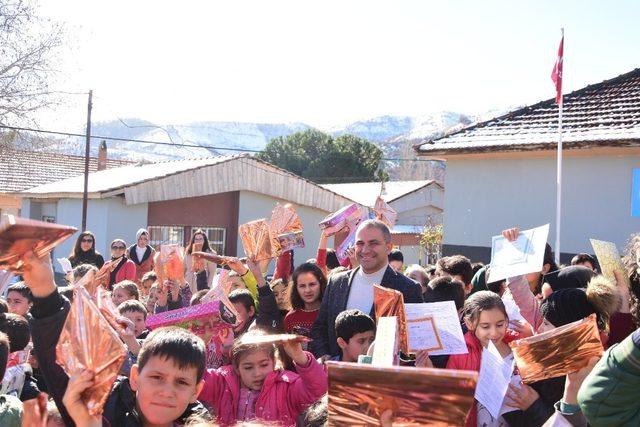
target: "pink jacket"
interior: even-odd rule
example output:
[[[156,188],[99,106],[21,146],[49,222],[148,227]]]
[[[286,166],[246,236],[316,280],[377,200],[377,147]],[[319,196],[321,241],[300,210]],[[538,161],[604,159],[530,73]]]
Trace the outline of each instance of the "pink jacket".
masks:
[[[309,362],[306,367],[296,366],[298,373],[284,370],[276,370],[269,374],[265,380],[260,394],[256,400],[255,407],[256,418],[263,421],[274,421],[284,426],[295,426],[297,417],[310,405],[322,397],[327,391],[328,386],[327,375],[324,369],[310,353],[306,352]],[[201,402],[213,408],[217,416],[217,422],[223,426],[235,425],[240,393],[240,379],[229,364],[216,370],[208,369],[204,377],[205,383],[204,387],[198,398]]]
[[[508,289],[511,293],[515,302],[519,309],[523,318],[537,331],[543,321],[543,318],[540,311],[540,302],[531,291],[527,280],[525,276],[515,276],[517,277],[508,278],[507,283]]]

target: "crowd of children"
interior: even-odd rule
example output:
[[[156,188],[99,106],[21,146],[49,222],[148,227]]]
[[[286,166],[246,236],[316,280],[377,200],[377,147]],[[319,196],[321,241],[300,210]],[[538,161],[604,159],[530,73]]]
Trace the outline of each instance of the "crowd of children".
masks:
[[[406,303],[454,301],[468,353],[436,356],[424,351],[400,355],[403,364],[423,368],[480,371],[483,350],[492,344],[507,363],[515,359],[509,343],[595,315],[604,347],[608,349],[602,357],[585,361],[585,367],[562,377],[525,384],[515,368],[500,415],[496,418],[477,400],[466,418],[466,426],[618,426],[639,424],[640,334],[639,300],[640,296],[640,236],[632,237],[624,262],[627,275],[617,273],[615,284],[598,274],[597,260],[587,254],[578,254],[569,266],[556,266],[548,244],[541,271],[488,283],[489,268],[460,255],[443,257],[433,266],[405,265],[402,253],[393,249],[389,228],[380,220],[367,220],[358,225],[353,250],[340,262],[322,234],[316,258],[294,265],[292,251],[285,252],[277,259],[273,276],[267,276],[265,265],[246,258],[222,257],[210,248],[206,233],[196,229],[185,248],[184,278],[160,281],[155,271],[156,253],[147,230],[140,229],[132,246],[118,238],[111,243],[111,257],[106,262],[96,250],[95,236],[89,231],[81,232],[69,258],[73,271],[66,277],[72,285],[90,272],[108,274],[105,286],[124,326],[118,333],[129,352],[100,415],[92,415],[83,393],[96,382],[96,372],[84,370],[70,376],[56,362],[56,347],[74,296],[73,286],[56,286],[49,255],[39,257],[30,251],[23,255],[22,277],[6,289],[4,301],[0,299],[0,366],[4,379],[0,396],[0,426],[95,426],[252,425],[327,426],[328,375],[325,361],[356,362],[372,350],[376,337],[373,284],[399,290]],[[147,316],[202,304],[214,279],[222,268],[228,269],[226,294],[237,315],[232,329],[212,330],[199,336],[179,327],[147,328]],[[256,338],[283,333],[296,334],[308,338],[275,345]],[[519,320],[510,319],[504,297],[512,298],[523,317]],[[393,425],[393,410],[385,411],[378,425]],[[519,229],[504,230],[505,239],[516,240]],[[9,370],[19,365],[19,375]]]

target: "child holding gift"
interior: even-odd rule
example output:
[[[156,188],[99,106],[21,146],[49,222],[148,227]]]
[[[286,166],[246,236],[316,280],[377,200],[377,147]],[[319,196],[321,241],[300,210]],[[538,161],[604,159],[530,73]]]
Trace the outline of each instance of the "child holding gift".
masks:
[[[295,364],[297,373],[278,369],[275,346],[271,344],[250,344],[251,337],[262,334],[257,331],[253,331],[246,334],[235,342],[232,349],[232,363],[217,370],[208,370],[205,375],[205,385],[199,397],[201,401],[215,409],[218,424],[225,426],[233,425],[237,422],[256,420],[264,422],[275,422],[283,426],[295,426],[297,417],[310,405],[321,397],[327,390],[327,376],[323,368],[310,353],[303,351],[300,343],[285,343],[282,347]]]
[[[107,399],[103,416],[105,423],[115,426],[169,425],[193,414],[200,414],[205,410],[197,401],[197,396],[202,388],[202,378],[205,367],[205,350],[203,341],[187,331],[176,328],[162,328],[149,335],[139,353],[137,364],[132,367],[130,380],[125,379],[116,381]],[[49,388],[50,393],[67,425],[73,425],[73,419],[81,426],[102,425],[102,419],[90,416],[81,396],[82,392],[93,384],[93,373],[84,371],[70,380],[62,368],[56,362],[56,346],[71,305],[59,292],[54,282],[49,253],[40,258],[30,252],[22,257],[25,264],[25,277],[34,297],[34,304],[31,311],[31,329],[34,347],[34,352]]]

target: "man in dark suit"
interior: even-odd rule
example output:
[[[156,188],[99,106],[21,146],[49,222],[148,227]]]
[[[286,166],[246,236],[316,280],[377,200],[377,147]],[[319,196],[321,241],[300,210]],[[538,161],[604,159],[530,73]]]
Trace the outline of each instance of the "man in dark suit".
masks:
[[[390,231],[385,224],[377,220],[366,220],[359,225],[356,233],[355,254],[360,266],[352,270],[340,273],[331,277],[326,288],[319,313],[317,319],[312,328],[310,348],[316,357],[335,357],[341,353],[336,341],[335,328],[335,320],[339,313],[347,309],[359,309],[364,312],[374,314],[373,301],[373,285],[377,284],[402,292],[405,303],[419,303],[423,302],[420,285],[403,275],[394,271],[388,264],[388,256],[392,248]]]

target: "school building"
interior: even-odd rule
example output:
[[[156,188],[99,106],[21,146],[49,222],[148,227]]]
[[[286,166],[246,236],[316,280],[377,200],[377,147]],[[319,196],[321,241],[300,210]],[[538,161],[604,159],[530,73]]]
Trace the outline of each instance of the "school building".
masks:
[[[318,224],[326,215],[354,202],[353,201],[298,176],[251,156],[239,155],[170,161],[147,164],[135,164],[94,172],[89,175],[88,196],[87,229],[95,233],[98,251],[108,256],[110,242],[116,238],[122,238],[129,244],[133,244],[138,228],[148,228],[153,246],[169,243],[187,244],[194,229],[201,228],[206,232],[213,248],[219,253],[234,256],[243,256],[242,244],[238,234],[238,225],[260,218],[269,218],[276,203],[293,203],[303,224],[306,247],[295,251],[295,262],[299,263],[315,257],[320,234]],[[82,214],[83,175],[35,187],[22,192],[22,216],[34,219],[50,218],[53,222],[80,227]],[[68,256],[76,238],[70,238],[54,250],[54,257]]]
[[[415,150],[420,157],[446,160],[444,211],[444,254],[462,253],[475,261],[489,261],[491,238],[512,225],[525,229],[551,223],[548,242],[554,247],[556,206],[556,158],[558,135],[558,107],[553,98],[511,112],[507,114],[416,145]],[[564,96],[563,135],[563,173],[561,239],[561,262],[568,262],[575,253],[583,252],[592,253],[589,238],[612,241],[622,250],[631,234],[640,231],[640,68],[612,79],[588,86]]]

